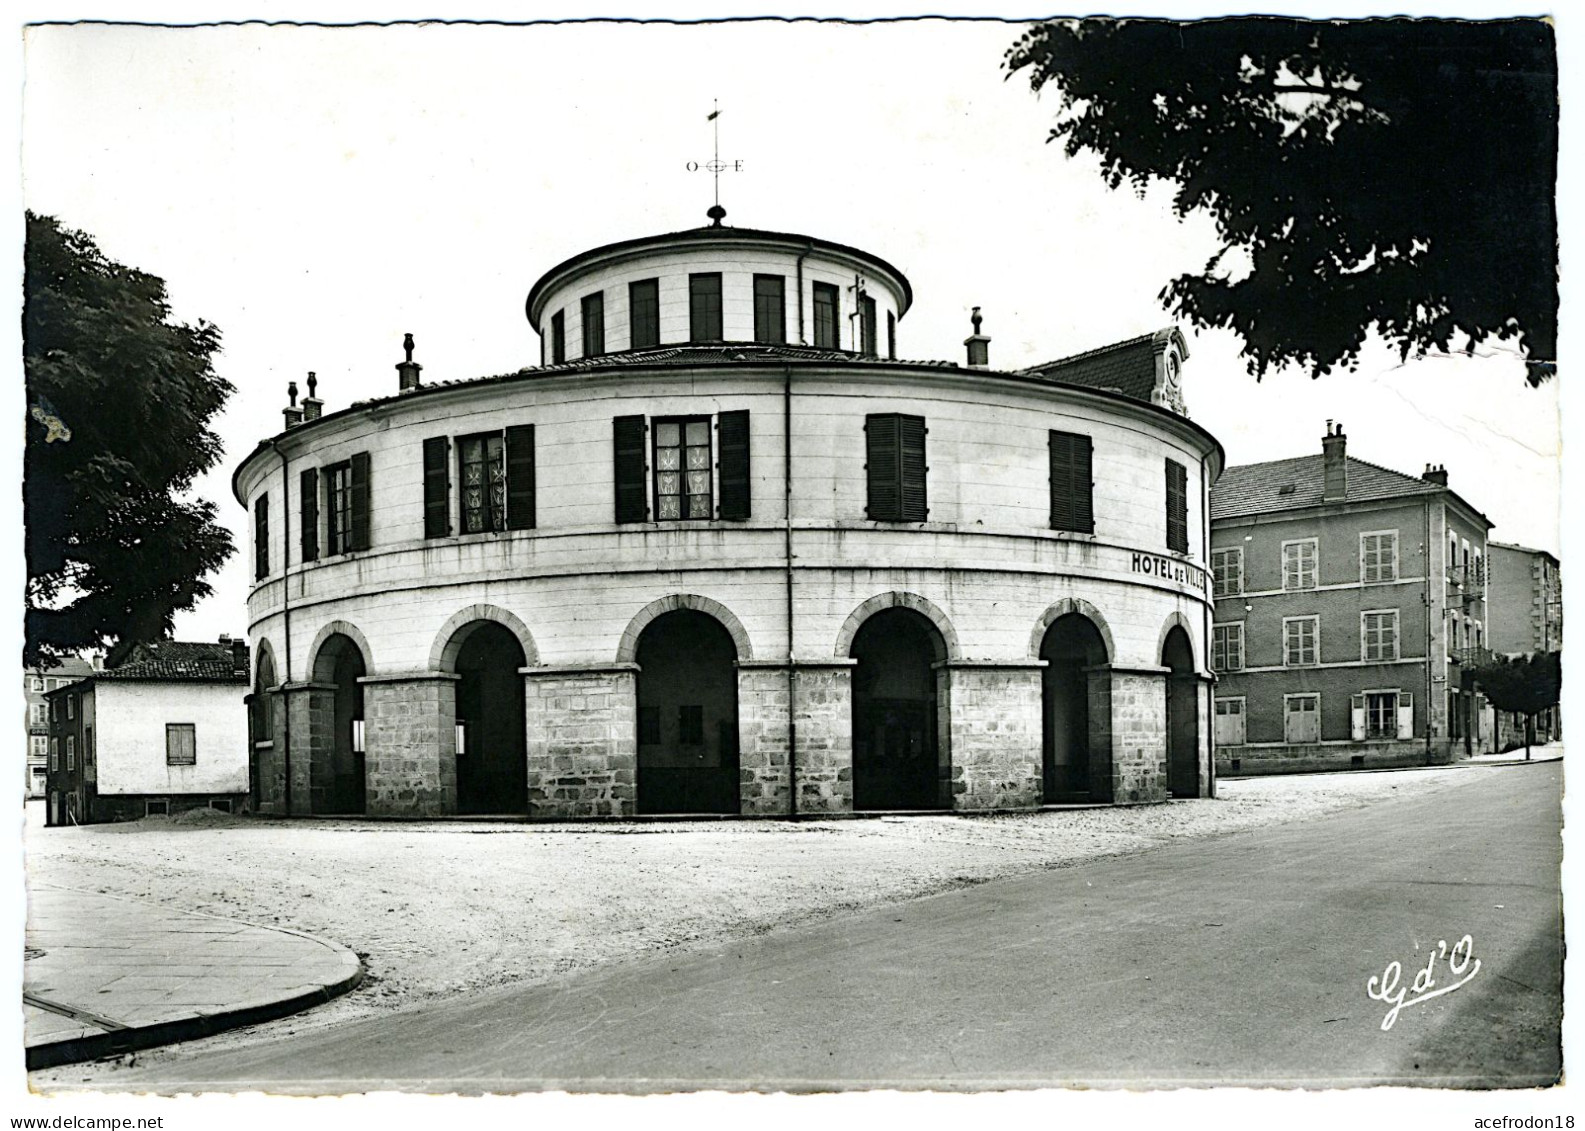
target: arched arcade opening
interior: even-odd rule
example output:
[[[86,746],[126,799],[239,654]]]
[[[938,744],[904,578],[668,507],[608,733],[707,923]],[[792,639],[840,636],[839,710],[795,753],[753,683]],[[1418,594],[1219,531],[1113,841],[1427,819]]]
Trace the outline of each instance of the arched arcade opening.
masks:
[[[713,615],[683,607],[657,616],[643,628],[636,645],[638,726],[637,809],[640,814],[702,813],[736,813],[740,812],[736,661],[739,653],[731,634]]]
[[[1105,641],[1095,623],[1081,613],[1070,612],[1055,619],[1044,633],[1039,653],[1046,666],[1042,669],[1042,735],[1043,799],[1046,803],[1090,801],[1092,789],[1092,763],[1090,681],[1090,669],[1110,662]]]
[[[947,659],[946,642],[928,617],[908,607],[895,606],[878,611],[864,621],[854,636],[849,655],[857,662],[852,675],[852,753],[853,809],[858,810],[909,810],[951,808],[951,786],[939,709],[945,669],[937,665]]]
[[[528,808],[524,683],[520,669],[527,665],[523,646],[511,630],[494,620],[480,620],[460,627],[455,636],[461,640],[455,651],[456,696],[455,701],[457,812],[464,814],[527,814]]]
[[[1196,676],[1191,641],[1181,625],[1173,625],[1163,643],[1161,664],[1169,669],[1167,696],[1167,774],[1169,794],[1175,798],[1199,796],[1199,735],[1198,680]]]
[[[314,682],[331,685],[331,700],[328,706],[329,742],[313,746],[310,761],[310,811],[315,814],[363,814],[366,806],[366,783],[364,733],[364,688],[359,681],[367,672],[365,657],[355,641],[342,632],[332,633],[320,647],[313,665]]]

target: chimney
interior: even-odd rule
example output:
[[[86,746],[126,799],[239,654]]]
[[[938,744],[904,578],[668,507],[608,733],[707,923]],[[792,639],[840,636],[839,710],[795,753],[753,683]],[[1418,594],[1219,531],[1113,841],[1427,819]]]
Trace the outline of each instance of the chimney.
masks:
[[[235,675],[245,680],[249,674],[249,662],[247,644],[245,639],[230,639],[223,636],[222,643],[229,643],[232,655],[233,669]]]
[[[1444,487],[1448,486],[1448,474],[1444,465],[1432,465],[1428,463],[1422,475],[1422,480]]]
[[[418,388],[421,383],[420,375],[422,366],[413,360],[414,342],[412,334],[408,333],[404,335],[403,346],[406,360],[396,365],[399,375],[399,392],[408,392]]]
[[[963,342],[967,349],[967,363],[970,368],[988,368],[988,346],[990,338],[981,333],[982,318],[979,307],[975,305],[972,309],[971,321],[974,333]]]
[[[283,410],[286,430],[293,428],[303,423],[304,409],[297,404],[298,388],[295,381],[291,381],[288,386],[289,406]]]
[[[322,415],[323,401],[317,398],[316,392],[317,386],[317,378],[315,372],[309,371],[307,378],[308,395],[303,402],[303,418],[305,422],[316,420]]]
[[[1347,495],[1347,477],[1346,436],[1339,421],[1334,428],[1334,422],[1328,419],[1326,434],[1323,439],[1323,501],[1343,501]]]

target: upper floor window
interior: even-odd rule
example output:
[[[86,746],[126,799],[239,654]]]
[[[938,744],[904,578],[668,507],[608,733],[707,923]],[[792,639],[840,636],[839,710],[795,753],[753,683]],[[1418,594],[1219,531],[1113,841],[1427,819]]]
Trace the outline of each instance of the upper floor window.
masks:
[[[65,697],[66,705],[66,718],[72,721],[75,717],[75,708],[76,698],[75,694],[69,694]]]
[[[188,765],[196,765],[195,724],[166,724],[167,752],[167,765],[175,766]]]
[[[37,703],[32,706],[32,722],[39,725],[44,725],[48,723],[49,719],[49,705],[42,703]]]
[[[1398,610],[1363,611],[1361,619],[1362,659],[1366,661],[1389,661],[1398,659],[1398,633],[1399,617]]]
[[[1315,616],[1283,618],[1284,646],[1284,665],[1289,667],[1317,665],[1318,661],[1319,618]]]
[[[66,741],[66,768],[69,772],[75,769],[76,751],[75,736],[68,735]]]
[[[1314,589],[1317,584],[1318,539],[1289,541],[1282,544],[1283,574],[1283,590],[1288,591]]]
[[[690,342],[717,342],[723,340],[722,307],[722,277],[720,273],[701,273],[689,275],[690,309]]]
[[[839,307],[839,290],[835,285],[817,282],[812,285],[814,347],[840,350],[838,311]]]
[[[269,495],[261,494],[254,504],[254,522],[255,574],[256,580],[262,580],[269,575],[269,522],[268,511]]]
[[[693,519],[713,518],[711,471],[711,429],[708,417],[660,419],[654,422],[654,456],[656,512],[660,520]]]
[[[559,310],[551,317],[551,355],[550,360],[551,364],[560,364],[566,362],[565,310]]]
[[[466,534],[534,528],[536,481],[534,425],[515,425],[499,431],[462,437],[457,440],[459,485],[458,508],[460,532]],[[449,533],[448,486],[444,474],[447,438],[439,437],[425,441],[425,537],[439,537]]]
[[[877,305],[874,298],[866,294],[861,294],[859,300],[861,320],[861,351],[864,356],[877,357]]]
[[[582,298],[581,303],[583,348],[583,357],[599,356],[605,352],[604,299],[603,292],[596,292]]]
[[[370,457],[366,452],[353,454],[348,460],[322,468],[320,475],[324,482],[325,550],[331,556],[369,549],[369,498]],[[306,561],[309,540],[307,527],[311,519],[307,505],[309,482],[305,475],[304,547]]]
[[[1360,580],[1365,583],[1387,582],[1398,580],[1398,532],[1394,530],[1360,534]]]
[[[1048,435],[1050,491],[1050,525],[1054,529],[1086,533],[1094,533],[1092,458],[1092,441],[1089,435],[1052,431]]]
[[[506,480],[503,439],[500,433],[462,437],[458,442],[461,495],[460,513],[462,534],[505,529]]]
[[[1474,584],[1474,579],[1471,574],[1471,547],[1469,542],[1466,538],[1462,543],[1461,566],[1465,583]]]
[[[57,736],[50,739],[50,747],[48,767],[50,772],[56,772],[59,768],[59,740]]]
[[[30,678],[30,690],[41,693],[44,689],[44,681],[42,677],[35,676]]]
[[[896,350],[896,316],[888,310],[887,317],[887,355],[890,360],[895,360],[897,355]]]
[[[1473,573],[1472,584],[1479,586],[1484,585],[1485,577],[1483,570],[1483,561],[1481,552],[1478,548],[1474,550],[1473,559]]]
[[[785,282],[784,276],[756,274],[753,279],[754,293],[754,340],[759,343],[782,344],[786,342]]]
[[[1169,550],[1184,553],[1188,553],[1187,480],[1187,474],[1185,466],[1169,459],[1165,461],[1166,500],[1166,539]]]
[[[1227,672],[1241,670],[1244,665],[1244,624],[1240,623],[1213,625],[1212,669],[1219,672]]]
[[[921,522],[927,519],[925,437],[927,433],[924,417],[892,413],[866,415],[867,518],[878,521]]]
[[[636,349],[658,346],[660,340],[659,323],[658,279],[648,279],[629,283],[630,347]]]
[[[1235,595],[1243,592],[1243,547],[1212,549],[1211,559],[1214,581],[1213,597],[1219,597]]]

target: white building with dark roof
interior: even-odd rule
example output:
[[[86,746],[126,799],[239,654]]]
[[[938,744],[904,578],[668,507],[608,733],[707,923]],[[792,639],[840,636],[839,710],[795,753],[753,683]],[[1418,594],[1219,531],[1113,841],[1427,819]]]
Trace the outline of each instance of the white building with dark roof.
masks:
[[[1428,467],[1418,479],[1348,455],[1342,425],[1328,422],[1320,454],[1227,468],[1211,493],[1211,536],[1216,608],[1211,660],[1217,676],[1214,707],[1218,772],[1241,774],[1442,762],[1479,748],[1481,701],[1461,675],[1487,648],[1487,534],[1492,522],[1448,486],[1446,469]]]
[[[1224,462],[1220,445],[1184,414],[1179,383],[1186,346],[1175,330],[1024,371],[994,369],[977,312],[962,362],[903,360],[900,324],[913,299],[903,272],[872,253],[801,235],[725,227],[714,226],[604,245],[557,264],[531,287],[524,311],[541,341],[537,367],[475,380],[426,385],[410,339],[390,395],[327,413],[316,388],[235,470],[234,495],[254,516],[252,593],[254,805],[266,813],[513,814],[546,818],[702,813],[784,816],[860,811],[1029,809],[1050,801],[1150,802],[1211,792],[1207,490]]]

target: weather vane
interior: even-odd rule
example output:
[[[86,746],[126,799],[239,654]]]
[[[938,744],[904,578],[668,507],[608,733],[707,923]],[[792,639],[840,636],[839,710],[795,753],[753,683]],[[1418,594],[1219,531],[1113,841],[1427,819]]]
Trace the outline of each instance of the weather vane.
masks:
[[[714,203],[707,213],[713,222],[713,226],[720,226],[726,214],[719,202],[719,176],[722,171],[743,171],[743,162],[739,160],[723,161],[719,155],[719,120],[720,112],[717,100],[713,100],[713,109],[707,120],[713,124],[714,136],[713,158],[702,166],[697,161],[691,161],[686,164],[687,171],[692,172],[703,168],[712,172],[714,180]]]

